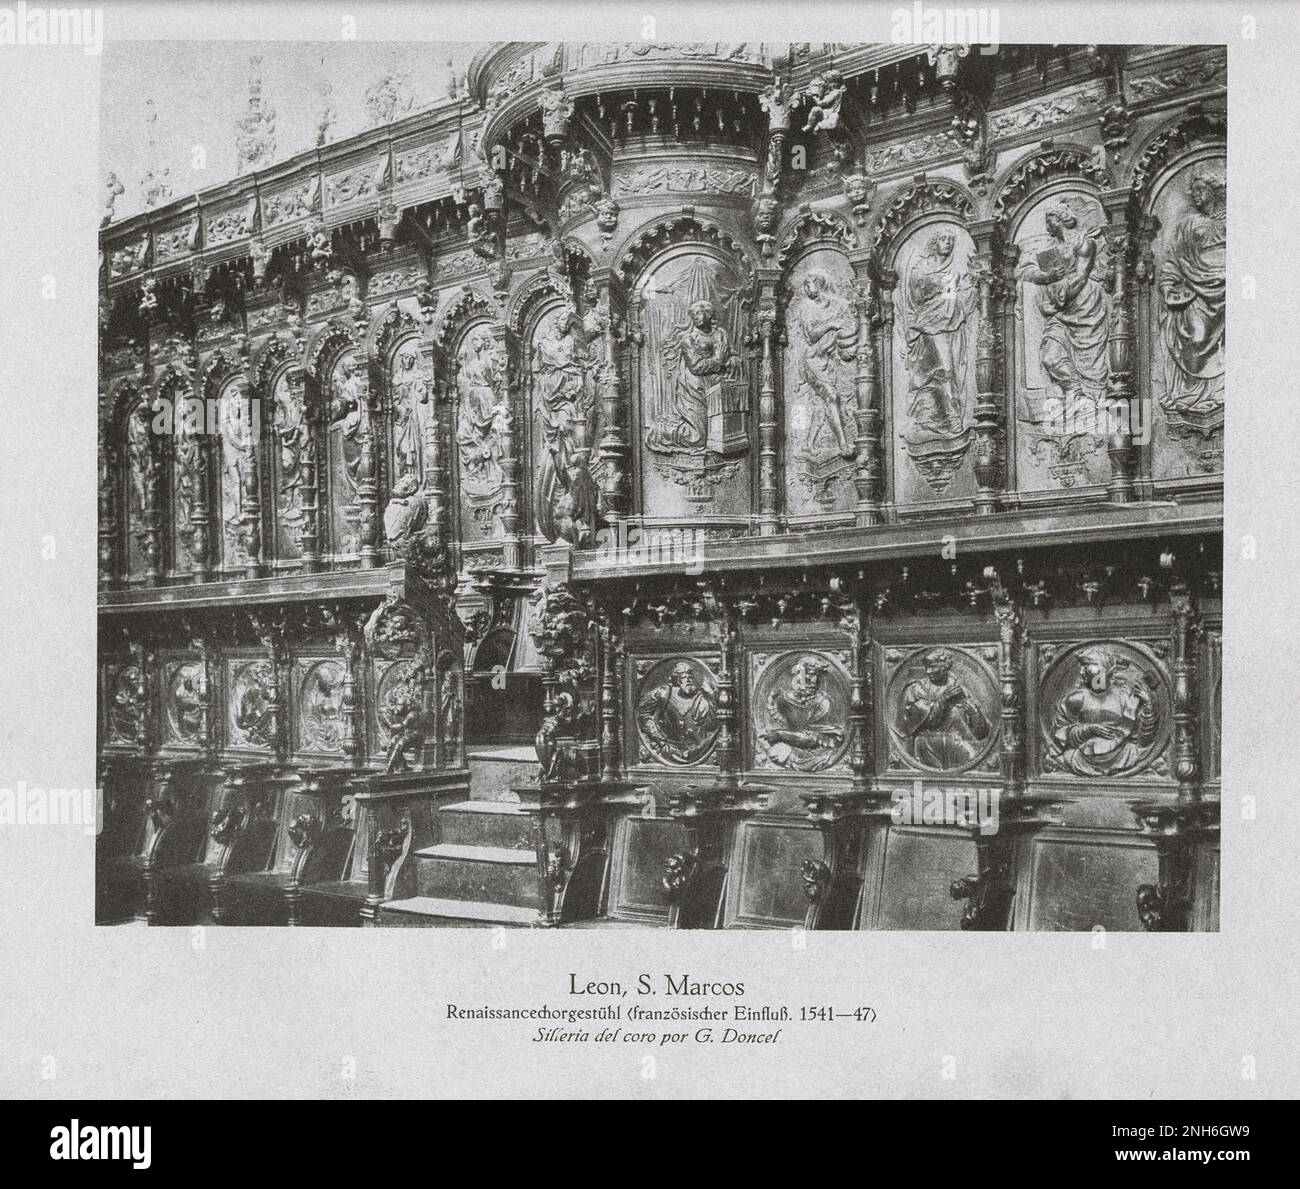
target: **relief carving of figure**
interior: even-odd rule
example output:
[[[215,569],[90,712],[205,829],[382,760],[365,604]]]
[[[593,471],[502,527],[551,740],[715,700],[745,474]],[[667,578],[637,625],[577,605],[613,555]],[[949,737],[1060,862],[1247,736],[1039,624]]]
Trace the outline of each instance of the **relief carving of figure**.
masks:
[[[975,319],[976,292],[968,272],[960,267],[955,251],[958,237],[946,227],[931,234],[923,252],[913,255],[896,293],[896,304],[905,344],[905,363],[908,375],[908,428],[901,434],[909,456],[936,492],[943,492],[970,445],[970,431],[965,422],[968,378]]]
[[[667,405],[650,427],[646,444],[653,450],[671,454],[701,452],[707,449],[720,454],[733,453],[748,442],[727,441],[721,418],[734,401],[727,390],[741,382],[740,364],[726,330],[718,322],[713,302],[699,299],[688,307],[689,322],[676,326],[668,336],[663,355],[671,377]]]
[[[143,733],[143,705],[141,697],[142,676],[139,667],[129,664],[120,670],[113,681],[108,708],[108,721],[110,737],[118,741],[129,743],[139,743]]]
[[[594,363],[588,346],[594,336],[576,310],[563,311],[538,342],[535,355],[536,405],[541,441],[545,451],[540,464],[535,495],[535,512],[538,531],[552,541],[563,539],[580,548],[592,544],[597,522],[598,490],[590,471],[591,448],[595,435],[595,395],[590,372]]]
[[[1177,221],[1157,280],[1163,306],[1160,319],[1164,389],[1159,401],[1172,427],[1193,429],[1206,436],[1223,424],[1225,356],[1226,181],[1220,169],[1205,165],[1194,172],[1187,192],[1192,207]]]
[[[174,470],[175,480],[174,505],[175,527],[177,540],[193,555],[195,546],[192,518],[199,492],[200,446],[199,437],[186,418],[178,418],[174,440]]]
[[[849,301],[836,293],[826,272],[812,269],[802,281],[803,296],[796,309],[793,322],[799,339],[796,399],[802,402],[809,412],[806,432],[798,452],[814,464],[836,456],[846,459],[855,457],[855,446],[847,425],[854,398],[854,366],[858,343],[857,318]]]
[[[803,128],[803,132],[828,131],[838,130],[841,105],[847,89],[843,75],[839,70],[831,69],[824,74],[816,76],[809,82],[805,95],[811,106]]]
[[[237,679],[234,693],[233,724],[237,733],[236,743],[266,747],[274,744],[275,718],[269,691],[271,680],[270,667],[267,662],[257,662],[244,670]]]
[[[1063,201],[1046,211],[1045,226],[1052,245],[1018,267],[1016,277],[1035,286],[1037,304],[1045,325],[1038,353],[1043,371],[1056,393],[1067,428],[1082,411],[1090,415],[1085,424],[1097,424],[1090,416],[1105,395],[1108,376],[1107,344],[1109,320],[1109,304],[1103,276],[1099,265],[1101,228],[1094,225],[1079,232],[1080,218],[1075,208]]]
[[[1082,776],[1104,776],[1120,774],[1137,766],[1157,735],[1161,720],[1150,688],[1159,680],[1152,673],[1129,677],[1125,670],[1135,667],[1130,660],[1103,647],[1094,647],[1078,653],[1079,674],[1076,688],[1063,696],[1056,707],[1052,733],[1051,765]]]
[[[425,730],[425,720],[418,691],[410,681],[403,681],[395,685],[387,694],[380,709],[380,714],[388,734],[389,746],[385,771],[390,774],[409,770],[410,766],[405,753],[419,747],[423,741]]]
[[[344,675],[342,666],[331,662],[317,666],[308,674],[302,693],[302,726],[305,745],[325,751],[335,751],[341,749],[344,733],[342,702]]]
[[[394,361],[392,380],[394,424],[394,448],[400,474],[420,474],[423,454],[425,425],[430,401],[430,386],[428,374],[417,351],[409,349],[399,353]]]
[[[128,510],[133,529],[137,534],[143,530],[144,516],[151,503],[158,479],[158,462],[152,447],[149,409],[147,403],[141,402],[131,414],[127,423],[127,449],[130,481]]]
[[[694,665],[686,660],[674,665],[667,681],[647,691],[640,699],[635,716],[643,740],[654,755],[665,762],[682,765],[698,763],[708,755],[716,741],[719,729],[716,711],[716,695],[702,683]]]
[[[176,735],[181,741],[191,742],[199,739],[203,732],[206,709],[206,696],[201,665],[193,664],[184,664],[176,671],[171,692],[171,712]]]
[[[952,676],[953,658],[946,650],[936,649],[926,653],[922,659],[926,677],[911,681],[903,691],[899,727],[904,745],[917,763],[938,770],[954,770],[967,766],[978,756],[992,729],[986,714],[970,691]]]
[[[456,382],[458,395],[457,442],[459,449],[463,490],[472,506],[489,509],[499,496],[504,479],[502,464],[503,453],[500,437],[501,423],[509,415],[504,403],[504,371],[491,334],[481,329],[470,333],[459,353]]]
[[[354,356],[347,355],[340,360],[330,403],[330,430],[338,436],[345,477],[352,496],[355,497],[360,481],[369,478],[368,448],[370,433],[368,383]]]
[[[805,655],[796,660],[783,687],[779,685],[769,692],[765,704],[766,723],[759,736],[768,757],[775,764],[794,771],[812,772],[827,769],[837,758],[845,739],[846,725],[842,714],[822,686],[823,677],[830,667],[829,662]]]
[[[243,532],[244,492],[252,461],[252,432],[249,406],[238,384],[230,384],[220,397],[219,411],[222,445],[222,516],[227,538],[233,548],[242,548]]]
[[[303,461],[310,448],[309,438],[310,432],[305,413],[304,398],[300,387],[292,383],[286,375],[282,375],[274,386],[273,425],[279,447],[279,490],[281,497],[281,519],[287,525],[295,529],[301,526],[304,517],[302,505]]]

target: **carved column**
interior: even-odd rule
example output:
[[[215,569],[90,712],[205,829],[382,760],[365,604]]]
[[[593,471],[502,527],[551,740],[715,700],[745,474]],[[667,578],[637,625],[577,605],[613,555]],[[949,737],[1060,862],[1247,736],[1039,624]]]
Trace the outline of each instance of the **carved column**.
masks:
[[[354,766],[359,766],[364,750],[362,721],[362,704],[357,695],[361,675],[360,666],[362,647],[362,625],[344,612],[338,617],[341,621],[335,636],[335,647],[344,664],[344,674],[340,702],[340,717],[342,725],[342,751]]]
[[[517,414],[520,404],[521,375],[518,360],[519,354],[512,336],[504,323],[495,321],[490,327],[500,366],[500,391],[496,392],[503,410],[497,420],[501,453],[503,505],[500,517],[502,527],[504,567],[509,570],[519,569],[522,564],[520,534],[520,475],[519,442],[517,434]]]
[[[766,276],[771,270],[764,269],[760,278],[760,308],[756,319],[761,351],[759,373],[759,505],[758,524],[760,536],[775,535],[779,528],[779,503],[778,442],[779,422],[775,374],[775,340],[777,332],[777,311],[775,303],[775,276]]]
[[[991,570],[987,572],[992,592],[993,609],[999,632],[998,660],[1001,730],[999,758],[1006,796],[1019,796],[1025,786],[1025,705],[1022,666],[1024,618],[1021,606],[1003,587],[995,572]]]
[[[144,431],[148,450],[143,477],[143,494],[141,546],[145,561],[145,586],[158,586],[161,581],[161,453],[161,439],[152,429],[152,402],[144,401],[132,415],[140,417],[145,423]]]
[[[600,410],[601,437],[598,446],[598,456],[601,466],[601,514],[617,536],[619,523],[629,514],[629,460],[628,419],[625,395],[622,390],[618,346],[620,338],[630,343],[631,335],[619,333],[624,321],[619,312],[621,292],[612,273],[594,278],[600,295],[599,300],[604,326],[604,361],[600,378]]]
[[[867,295],[870,301],[860,316],[860,335],[865,332],[869,343],[870,357],[868,365],[860,367],[860,373],[868,371],[875,373],[868,389],[871,394],[870,417],[868,421],[874,464],[867,472],[870,480],[871,501],[864,506],[860,495],[857,524],[883,523],[884,517],[882,509],[884,489],[883,401],[889,399],[890,369],[882,365],[882,361],[890,358],[893,341],[894,319],[894,291],[899,279],[895,270],[880,269],[869,276]]]
[[[972,225],[970,229],[978,250],[971,260],[971,269],[978,287],[979,318],[976,345],[976,378],[977,394],[972,423],[975,445],[973,465],[977,488],[973,503],[976,515],[986,515],[998,511],[1004,490],[1005,427],[1000,309],[1002,259],[996,224],[987,221]]]
[[[362,568],[376,568],[380,563],[379,510],[380,454],[376,418],[375,393],[377,386],[372,380],[368,360],[363,373],[366,377],[365,389],[360,399],[358,411],[362,417],[358,432],[360,455],[357,473],[356,503],[358,508],[358,551]],[[357,315],[358,341],[364,341],[364,313]]]
[[[850,253],[857,278],[854,294],[854,307],[857,319],[857,346],[855,366],[855,441],[856,457],[854,479],[856,489],[855,522],[859,527],[883,523],[881,500],[884,473],[882,436],[883,422],[881,407],[879,353],[876,337],[877,311],[883,312],[881,291],[874,261],[867,250]]]
[[[301,460],[301,506],[303,521],[299,535],[300,565],[303,573],[316,573],[321,569],[320,486],[319,461],[324,431],[322,425],[325,415],[326,401],[318,385],[308,388],[303,367],[300,363],[290,369],[287,378],[289,383],[300,388],[303,402],[305,435]]]
[[[263,611],[249,611],[248,618],[253,631],[266,650],[270,676],[266,692],[267,714],[276,760],[283,762],[287,753],[287,726],[282,695],[282,677],[287,654],[286,643],[286,628],[282,612],[278,617]]]
[[[446,414],[449,401],[445,365],[433,343],[423,342],[420,346],[427,370],[431,390],[429,394],[430,407],[424,425],[424,490],[429,519],[439,544],[445,546],[447,538],[447,487]]]
[[[1129,228],[1126,212],[1130,194],[1126,189],[1103,195],[1103,206],[1112,221],[1105,229],[1112,262],[1112,302],[1108,344],[1109,377],[1107,394],[1109,423],[1108,450],[1111,466],[1111,479],[1108,486],[1110,502],[1127,503],[1136,500],[1135,476],[1138,452],[1133,440],[1133,432],[1136,393],[1134,380],[1135,340],[1134,295],[1131,283],[1131,268],[1136,240]]]
[[[1171,660],[1174,771],[1178,784],[1178,797],[1182,803],[1201,799],[1201,769],[1198,736],[1197,691],[1195,645],[1200,633],[1199,615],[1187,582],[1181,575],[1176,575],[1170,590],[1170,602],[1173,621]],[[1172,558],[1167,553],[1161,564],[1172,567]]]
[[[120,552],[118,542],[120,528],[117,478],[121,472],[122,452],[112,438],[107,424],[101,423],[101,433],[98,486],[98,583],[101,590],[111,589],[117,584]]]
[[[599,630],[601,674],[600,699],[602,779],[610,781],[618,780],[621,770],[618,691],[621,687],[618,679],[621,654],[621,644],[616,635],[609,613],[603,613]]]
[[[736,719],[736,669],[738,661],[738,633],[734,609],[724,602],[720,628],[716,712],[718,727],[717,757],[719,770],[719,780],[724,783],[734,783],[740,768],[740,751]]]

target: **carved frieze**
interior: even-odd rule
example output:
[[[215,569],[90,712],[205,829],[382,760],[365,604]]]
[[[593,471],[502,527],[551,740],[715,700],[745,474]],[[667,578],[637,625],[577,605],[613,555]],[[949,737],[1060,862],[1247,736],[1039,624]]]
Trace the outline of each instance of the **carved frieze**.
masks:
[[[268,229],[293,220],[307,217],[319,209],[318,191],[319,187],[318,179],[314,176],[290,187],[270,193],[263,199],[262,210],[263,226]]]
[[[218,246],[246,236],[252,233],[256,208],[256,199],[250,199],[238,205],[215,211],[205,216],[204,225],[204,241],[206,246],[211,247]]]
[[[727,195],[748,198],[753,197],[756,192],[756,176],[752,170],[691,162],[647,165],[617,173],[614,178],[614,194],[619,197],[665,192],[672,193]]]

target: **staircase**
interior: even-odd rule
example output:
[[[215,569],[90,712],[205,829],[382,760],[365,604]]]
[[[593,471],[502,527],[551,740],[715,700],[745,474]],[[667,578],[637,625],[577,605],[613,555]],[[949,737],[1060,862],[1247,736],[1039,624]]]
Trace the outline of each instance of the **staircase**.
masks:
[[[476,799],[440,806],[437,816],[439,842],[415,852],[417,895],[385,903],[380,910],[378,924],[390,927],[529,927],[538,924],[541,903],[531,819],[520,807],[511,787],[532,782],[536,772],[536,758],[532,747],[502,747],[471,751],[468,757],[471,795]]]

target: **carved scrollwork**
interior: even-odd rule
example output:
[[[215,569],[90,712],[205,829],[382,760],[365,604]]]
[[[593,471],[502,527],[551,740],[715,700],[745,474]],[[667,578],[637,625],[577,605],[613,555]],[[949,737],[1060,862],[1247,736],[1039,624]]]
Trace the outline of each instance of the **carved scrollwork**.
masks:
[[[918,174],[914,182],[891,200],[878,217],[872,239],[873,246],[883,257],[888,255],[903,228],[919,216],[931,213],[949,213],[962,223],[973,219],[976,208],[974,200],[964,188],[942,179],[929,179],[923,174]]]
[[[847,251],[857,246],[857,236],[852,226],[838,214],[829,211],[805,209],[796,216],[781,234],[776,256],[778,266],[784,270],[788,268],[794,257],[810,245],[818,242],[838,246]]]
[[[992,205],[993,215],[999,226],[1005,231],[1016,211],[1034,194],[1043,187],[1060,178],[1074,178],[1083,179],[1101,188],[1107,187],[1111,181],[1106,168],[1090,150],[1074,146],[1061,146],[1035,152],[1018,164],[1007,176],[999,188]]]
[[[659,220],[644,228],[624,247],[615,269],[627,285],[641,274],[654,257],[674,244],[689,242],[711,244],[722,251],[740,267],[747,280],[752,277],[753,265],[749,251],[744,244],[719,225],[690,211]]]

